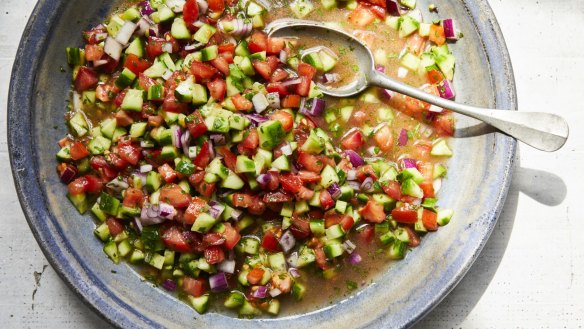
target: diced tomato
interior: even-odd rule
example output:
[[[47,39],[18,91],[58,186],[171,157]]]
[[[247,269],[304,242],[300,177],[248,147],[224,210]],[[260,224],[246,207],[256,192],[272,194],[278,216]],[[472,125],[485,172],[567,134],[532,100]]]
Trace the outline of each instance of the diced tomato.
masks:
[[[197,192],[202,196],[208,198],[212,196],[216,189],[216,183],[207,183],[203,181],[197,186],[196,187]]]
[[[269,63],[265,61],[255,60],[254,60],[252,64],[256,72],[266,80],[270,80],[274,70],[271,67]]]
[[[232,52],[220,52],[218,55],[218,57],[220,57],[224,59],[228,64],[233,64],[234,62],[234,53]]]
[[[321,179],[320,175],[314,172],[302,170],[298,172],[298,176],[302,181],[304,183],[315,183],[320,181]]]
[[[221,262],[225,259],[225,256],[223,250],[220,246],[211,246],[207,248],[206,248],[204,252],[204,256],[207,262],[212,265],[217,264]]]
[[[207,203],[202,199],[198,197],[194,197],[185,211],[183,216],[183,220],[184,224],[192,225],[201,212],[207,207]]]
[[[268,54],[279,54],[285,47],[285,39],[281,38],[274,38],[268,37],[266,50]]]
[[[149,77],[148,77],[142,73],[139,74],[138,82],[140,86],[143,90],[147,90],[152,86],[157,84],[157,82],[153,79]]]
[[[264,195],[263,200],[264,202],[269,204],[278,203],[290,202],[293,200],[293,196],[289,193],[285,191],[281,190],[280,190],[273,192],[269,192]]]
[[[117,171],[113,168],[110,165],[103,156],[93,156],[90,160],[90,165],[92,168],[100,173],[100,176],[103,176],[108,181],[114,178],[118,175]]]
[[[435,197],[435,193],[434,189],[433,184],[432,182],[424,182],[420,184],[419,185],[422,190],[424,194],[424,198],[433,198]]]
[[[359,166],[357,173],[357,177],[362,183],[367,177],[371,177],[374,181],[377,180],[377,175],[376,177],[375,171],[371,165],[365,165],[360,167]]]
[[[375,14],[367,7],[361,4],[348,15],[348,21],[353,25],[361,28],[365,27],[374,21],[376,18]]]
[[[87,149],[82,143],[77,141],[72,144],[70,150],[70,155],[72,160],[76,161],[84,158],[88,156],[89,156],[90,152]]]
[[[86,193],[96,193],[102,190],[103,184],[101,180],[96,177],[92,175],[86,175],[76,179],[68,184],[68,190],[71,195],[76,195]]]
[[[206,141],[201,147],[200,151],[199,152],[193,161],[193,162],[196,166],[200,168],[204,168],[208,165],[211,160],[211,147],[208,141]]]
[[[214,12],[219,13],[223,12],[225,9],[225,1],[223,0],[208,0],[207,2],[210,10]]]
[[[115,117],[117,125],[117,126],[124,127],[130,126],[134,121],[132,117],[125,111],[121,110],[119,110],[119,111],[115,113]]]
[[[137,165],[140,159],[141,155],[141,149],[138,147],[131,145],[124,145],[119,147],[119,156],[124,160],[133,165]]]
[[[422,215],[422,221],[425,228],[430,231],[436,231],[438,228],[437,218],[437,214],[434,212],[427,209],[424,209]]]
[[[235,228],[234,229],[230,223],[224,223],[225,231],[223,232],[223,236],[225,240],[224,244],[223,244],[228,250],[232,250],[237,244],[240,240],[241,236],[240,235]]]
[[[162,177],[166,183],[171,183],[178,177],[177,172],[168,164],[166,163],[161,166],[160,165],[157,169],[159,173]]]
[[[386,125],[377,130],[374,136],[374,139],[380,149],[384,152],[388,152],[392,150],[394,146],[394,138],[391,129]]]
[[[288,72],[281,68],[277,68],[273,73],[270,79],[270,82],[279,82],[284,80],[288,78],[289,75]]]
[[[225,97],[226,91],[227,86],[225,80],[218,78],[208,83],[207,84],[208,90],[209,88],[210,95],[212,98],[218,101],[222,101]]]
[[[230,72],[229,69],[229,64],[227,60],[223,57],[219,56],[209,62],[224,75],[228,76]]]
[[[383,222],[386,218],[386,214],[385,214],[383,205],[382,205],[375,201],[369,200],[365,207],[363,207],[360,211],[361,214],[366,221],[373,223],[379,223]]]
[[[184,5],[183,8],[183,19],[187,25],[189,27],[193,26],[193,23],[197,21],[199,16],[199,8],[196,0],[187,0]]]
[[[253,202],[253,197],[247,194],[241,193],[234,193],[232,196],[232,203],[234,207],[243,208],[248,208]]]
[[[101,192],[103,188],[103,184],[102,180],[97,177],[93,175],[85,175],[86,183],[85,188],[85,192],[93,194]]]
[[[93,69],[83,66],[81,66],[78,71],[75,81],[75,90],[80,93],[84,91],[94,87],[97,85],[98,81],[97,75]]]
[[[101,59],[104,53],[104,49],[102,46],[90,44],[86,44],[88,45],[85,45],[85,59],[88,61],[96,61]]]
[[[288,132],[292,130],[294,122],[294,118],[292,114],[286,111],[281,110],[273,113],[270,117],[271,120],[276,120],[280,121],[285,131]]]
[[[259,135],[256,129],[252,127],[248,132],[242,142],[239,143],[237,147],[239,153],[248,154],[248,155],[257,149],[259,145]]]
[[[324,189],[320,191],[319,199],[321,204],[321,207],[326,210],[327,210],[333,207],[335,203],[335,202],[329,192],[325,189]]]
[[[364,227],[357,230],[357,237],[363,241],[367,243],[372,243],[375,236],[375,230],[373,225],[368,224]]]
[[[240,94],[236,94],[236,95],[231,96],[231,99],[237,111],[249,111],[253,109],[253,103],[245,97]]]
[[[162,105],[163,110],[167,112],[180,113],[185,112],[188,108],[188,104],[179,102],[175,95],[174,90],[175,89],[170,89],[167,93]]]
[[[314,196],[315,192],[303,186],[301,186],[299,191],[296,194],[297,201],[298,200],[310,200]]]
[[[266,87],[266,89],[269,93],[276,92],[281,96],[288,95],[288,89],[282,83],[278,82],[270,82]]]
[[[106,27],[102,24],[101,24],[88,31],[83,31],[82,33],[85,40],[90,44],[96,44],[104,40],[99,38],[98,39],[98,35],[108,34],[107,33]]]
[[[194,75],[197,82],[207,81],[215,76],[218,72],[216,68],[206,63],[199,62],[197,61],[193,61],[191,65],[190,72]]]
[[[141,189],[130,187],[125,191],[124,196],[123,205],[127,207],[141,207],[144,199],[144,194]]]
[[[437,115],[433,119],[433,125],[436,129],[436,133],[441,136],[453,136],[454,132],[454,120],[453,116],[449,113],[442,113]]]
[[[68,184],[68,190],[71,195],[77,195],[85,193],[87,182],[86,178],[84,177],[80,177]]]
[[[378,18],[384,20],[386,17],[386,9],[383,7],[375,5],[371,6],[369,6],[369,8],[374,15]]]
[[[414,115],[423,111],[429,110],[430,104],[414,98],[406,96],[406,109],[410,112],[407,114]],[[434,95],[439,96],[438,88],[434,85],[426,85],[422,90],[426,92]]]
[[[406,43],[406,47],[409,48],[409,51],[417,56],[419,56],[423,51],[425,47],[426,39],[418,34],[419,33],[413,33],[408,39]]]
[[[393,219],[394,220],[400,223],[409,224],[415,224],[417,221],[417,211],[415,210],[404,207],[399,207],[401,208],[396,208],[392,210],[391,215]]]
[[[236,165],[237,157],[234,153],[229,150],[229,147],[225,146],[216,147],[216,153],[222,156],[226,166],[232,171],[236,171]]]
[[[172,250],[179,252],[192,252],[193,248],[189,240],[185,236],[183,228],[178,226],[172,226],[165,228],[161,234],[161,238],[166,247]]]
[[[109,217],[106,221],[110,234],[115,237],[116,236],[124,231],[124,227],[122,223],[115,218],[113,217]]]
[[[301,81],[300,83],[296,85],[296,93],[301,96],[303,97],[307,97],[309,94],[310,90],[311,80],[310,80],[306,77],[300,76]]]
[[[186,207],[190,204],[191,196],[186,192],[178,185],[174,184],[164,185],[160,190],[160,201],[163,202],[168,203],[177,208],[181,208]]]
[[[138,75],[143,72],[151,66],[151,64],[148,60],[139,58],[137,55],[133,54],[128,54],[125,59],[124,66],[125,67],[132,71],[134,74]]]
[[[145,47],[146,52],[149,59],[153,60],[164,52],[163,49],[163,45],[167,42],[164,39],[150,36],[152,37],[149,37],[148,41]]]
[[[273,231],[266,231],[262,239],[262,244],[261,242],[262,247],[268,251],[275,252],[281,251],[277,236],[276,235]]]
[[[446,41],[444,28],[440,25],[432,24],[430,28],[429,40],[435,43],[439,46],[443,45]]]
[[[183,279],[183,283],[182,288],[184,292],[190,295],[195,297],[199,297],[203,295],[206,291],[206,280],[202,278],[193,278],[186,276]]]
[[[301,101],[301,97],[298,95],[289,95],[285,96],[281,103],[282,107],[285,108],[291,108],[289,109],[299,108],[300,106]]]
[[[233,54],[235,50],[236,46],[234,43],[226,43],[218,46],[218,51],[220,54],[225,53],[229,53]]]
[[[402,196],[401,193],[401,188],[400,184],[396,181],[390,181],[386,183],[388,184],[382,184],[382,188],[387,195],[394,200],[400,200]]]
[[[99,84],[96,88],[96,98],[102,102],[106,103],[111,101],[111,98],[115,96],[114,87],[111,85],[107,84]]]
[[[303,168],[312,172],[317,173],[317,174],[321,172],[324,167],[324,163],[322,162],[318,156],[314,155],[304,152],[298,152],[297,161],[298,164]]]
[[[263,201],[261,197],[256,195],[252,197],[252,201],[253,200],[251,204],[248,208],[248,212],[251,214],[256,215],[260,215],[264,213],[266,209],[266,205]]]
[[[362,132],[359,130],[355,130],[348,135],[341,141],[341,145],[343,149],[347,149],[357,151],[362,147],[365,143]]]
[[[405,226],[404,229],[407,233],[409,237],[409,241],[408,246],[411,247],[417,247],[420,243],[420,238],[418,234],[410,227],[409,226]]]
[[[429,83],[434,84],[436,84],[444,80],[445,78],[444,74],[438,69],[437,68],[433,68],[431,69],[426,71],[427,75],[427,79]]]
[[[196,138],[202,135],[207,132],[208,129],[200,112],[196,111],[197,112],[193,112],[190,116],[188,116],[186,121],[187,127],[192,138]]]
[[[311,232],[310,228],[310,224],[308,220],[295,216],[293,216],[292,219],[292,224],[290,229],[293,234],[295,238],[301,239],[310,236]]]
[[[264,270],[258,267],[255,267],[253,270],[248,273],[247,277],[247,281],[252,285],[256,285],[260,283],[262,278],[263,278],[264,272]]]
[[[309,80],[313,80],[317,72],[316,68],[309,64],[301,62],[298,66],[298,74],[303,77],[305,77]]]
[[[120,92],[119,92],[115,98],[114,100],[114,104],[118,107],[122,105],[123,99],[124,99],[127,92],[128,91],[124,90]]]
[[[98,70],[107,73],[112,73],[116,70],[119,63],[119,62],[114,59],[108,55],[104,54],[101,59],[106,61],[106,63],[95,68]]]
[[[425,182],[431,182],[433,179],[434,166],[431,162],[419,161],[418,160],[417,167],[417,168],[424,178]]]
[[[296,193],[301,190],[300,189],[303,184],[301,179],[297,176],[293,174],[285,173],[287,174],[281,174],[280,177],[280,181],[284,190],[294,193]]]
[[[267,51],[268,43],[268,38],[266,34],[262,32],[258,31],[255,31],[251,36],[248,44],[248,48],[250,52],[255,53],[265,51]]]
[[[323,270],[330,268],[330,266],[327,262],[326,253],[325,255],[323,248],[321,247],[319,247],[314,249],[316,260],[317,265]]]
[[[105,156],[106,161],[118,170],[121,171],[125,170],[129,165],[129,163],[125,160],[120,157],[118,153],[111,152]]]

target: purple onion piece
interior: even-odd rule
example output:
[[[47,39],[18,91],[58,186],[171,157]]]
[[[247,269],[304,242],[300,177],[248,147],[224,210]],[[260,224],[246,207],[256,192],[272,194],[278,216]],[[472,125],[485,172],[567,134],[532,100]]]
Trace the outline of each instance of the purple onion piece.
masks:
[[[171,127],[171,137],[173,146],[180,149],[182,148],[182,143],[181,139],[182,135],[182,131],[178,125],[175,125]]]
[[[361,184],[359,182],[355,181],[347,181],[347,183],[352,189],[356,191],[360,191],[361,189]]]
[[[306,115],[315,116],[321,116],[325,108],[325,104],[326,104],[324,100],[319,98],[313,98],[313,99],[305,101],[299,112]]]
[[[229,287],[228,283],[227,278],[224,272],[220,272],[210,277],[209,278],[209,284],[211,291],[215,292],[219,292],[227,290]]]
[[[144,174],[149,172],[153,170],[153,169],[152,165],[148,164],[145,164],[140,166],[140,173]]]
[[[400,6],[397,1],[398,0],[387,0],[386,3],[386,5],[387,13],[392,16],[400,16],[401,14]]]
[[[232,274],[235,272],[235,268],[236,264],[235,260],[231,260],[227,259],[217,265],[217,269],[220,271],[227,273]]]
[[[333,199],[338,199],[341,195],[341,190],[338,184],[336,183],[334,183],[328,187],[327,190]]]
[[[388,100],[395,96],[395,92],[387,89],[382,89],[382,96],[386,99]]]
[[[290,275],[294,278],[296,278],[300,277],[300,273],[298,269],[294,267],[291,267],[288,271]]]
[[[345,178],[349,181],[353,181],[357,179],[357,170],[355,169],[351,169],[347,171],[347,178]]]
[[[453,19],[449,18],[450,19],[445,19],[442,21],[442,25],[444,29],[444,32],[446,39],[455,40],[459,39],[458,38],[458,31],[457,31],[455,22]]]
[[[269,289],[265,286],[258,286],[256,290],[252,293],[252,296],[255,298],[262,299],[266,297],[268,290]]]
[[[200,15],[206,14],[206,13],[208,9],[208,4],[206,0],[197,0],[198,8],[199,6],[199,11]]]
[[[373,180],[371,177],[367,177],[362,183],[360,187],[360,190],[367,192],[371,191],[373,187]]]
[[[137,232],[141,234],[143,228],[142,223],[139,217],[135,217],[133,221],[134,225],[135,228]]]
[[[361,256],[358,253],[354,252],[349,255],[348,260],[351,265],[355,265],[359,264],[362,260]]]
[[[327,84],[332,83],[334,83],[340,81],[341,77],[338,73],[327,73],[323,75],[323,83]]]
[[[349,158],[349,159],[353,166],[355,168],[359,167],[365,164],[365,163],[362,157],[356,152],[352,150],[346,150],[345,153]]]
[[[416,164],[416,160],[408,158],[405,158],[401,161],[403,161],[403,168],[407,169],[410,168],[417,168]]]
[[[290,143],[288,142],[283,146],[281,148],[282,154],[289,156],[293,154],[292,147]]]
[[[211,133],[210,138],[214,143],[216,145],[224,145],[226,144],[226,140],[225,135],[221,134],[212,134]]]
[[[276,288],[269,290],[269,293],[271,297],[276,297],[283,293],[282,292],[280,289]]]
[[[296,241],[291,231],[286,231],[281,237],[279,240],[279,243],[282,249],[285,253],[287,253],[293,249],[295,245]]]
[[[279,54],[279,58],[282,63],[286,63],[288,56],[288,54],[285,50],[281,50]]]
[[[343,247],[349,254],[353,253],[356,248],[356,245],[352,242],[350,240],[346,240],[343,244]]]
[[[177,285],[174,280],[168,279],[162,283],[162,287],[168,291],[175,291],[177,287]]]
[[[268,173],[264,173],[266,174],[260,174],[256,179],[262,189],[267,189],[267,188],[270,183],[272,179],[272,176]]]
[[[246,116],[253,124],[257,125],[264,122],[268,121],[268,118],[258,114],[247,114]]]
[[[146,16],[151,15],[154,11],[150,4],[150,1],[143,1],[139,3],[140,13],[141,15]]]
[[[292,78],[294,79],[289,79],[282,82],[282,86],[286,87],[288,86],[300,84],[302,80],[301,78]]]
[[[67,164],[65,168],[60,174],[60,180],[65,184],[69,183],[75,178],[78,173],[78,171],[77,167],[73,164]]]
[[[211,214],[216,220],[222,214],[225,208],[225,207],[223,204],[217,203],[213,205],[209,208],[210,215]]]
[[[375,70],[382,73],[385,73],[385,67],[382,65],[377,64],[376,66],[375,64]]]
[[[234,208],[231,213],[231,218],[237,221],[237,220],[241,219],[242,215],[243,215],[243,211],[242,211],[238,209]]]
[[[153,24],[155,25],[151,25],[148,31],[148,35],[151,37],[159,37],[161,33],[160,25],[158,24]]]
[[[160,217],[167,219],[173,219],[177,214],[177,212],[175,208],[171,205],[166,203],[160,202],[159,206],[160,210]]]
[[[289,257],[288,257],[286,261],[288,265],[292,268],[296,267],[297,266],[299,255],[298,257],[298,252],[295,252],[291,253]]]
[[[403,146],[407,145],[408,139],[408,132],[406,129],[402,128],[399,135],[398,140],[398,144],[399,146]]]
[[[447,99],[451,99],[455,98],[456,94],[451,82],[447,79],[442,80],[438,85],[438,90],[441,97]]]

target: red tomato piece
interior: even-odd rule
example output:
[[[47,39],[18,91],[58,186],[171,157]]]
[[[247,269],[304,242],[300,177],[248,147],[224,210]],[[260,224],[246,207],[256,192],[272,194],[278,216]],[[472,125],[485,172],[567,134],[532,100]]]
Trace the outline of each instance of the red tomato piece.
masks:
[[[253,109],[253,103],[245,97],[240,94],[236,94],[236,95],[231,96],[231,99],[237,111],[244,111],[246,112],[249,111]]]
[[[224,11],[225,9],[225,1],[223,0],[208,0],[207,2],[210,10],[214,12],[220,13]]]
[[[260,283],[262,278],[264,274],[264,270],[258,267],[257,267],[248,273],[247,278],[248,282],[252,285],[256,285]]]
[[[279,203],[290,202],[293,200],[293,196],[289,193],[285,191],[281,190],[273,192],[270,192],[265,194],[262,200],[266,203]]]
[[[422,222],[425,228],[430,231],[436,231],[438,228],[437,218],[437,214],[434,212],[427,209],[423,209],[422,218]]]
[[[131,145],[124,145],[119,147],[119,156],[124,160],[129,163],[133,165],[137,165],[140,159],[141,155],[141,149],[138,147]]]
[[[125,67],[132,71],[134,74],[139,75],[151,66],[151,64],[148,60],[139,58],[137,55],[133,54],[128,54],[125,59],[124,66]]]
[[[232,196],[232,203],[234,207],[243,208],[248,208],[253,202],[253,197],[247,194],[241,193],[234,193]]]
[[[394,200],[400,200],[402,196],[401,192],[401,188],[400,184],[396,181],[390,181],[386,184],[382,185],[382,188],[387,195]]]
[[[196,166],[200,168],[204,168],[208,165],[211,160],[211,147],[208,141],[206,141],[201,147],[200,151],[199,152],[193,161],[193,162]]]
[[[174,184],[164,185],[160,190],[160,201],[163,202],[168,203],[174,207],[179,208],[187,207],[190,204],[191,196],[186,192],[178,185]]]
[[[443,136],[453,136],[454,132],[454,119],[450,113],[441,113],[434,117],[433,121],[433,125],[436,129],[437,134]]]
[[[359,130],[355,130],[348,135],[341,141],[341,145],[343,149],[347,149],[355,151],[358,151],[365,143],[362,132]]]
[[[239,153],[246,154],[248,155],[252,153],[258,148],[259,144],[259,135],[256,129],[254,128],[249,130],[243,141],[238,144],[237,148]]]
[[[228,250],[232,250],[237,244],[240,240],[241,237],[239,233],[236,229],[232,227],[233,226],[229,223],[225,223],[224,226],[225,226],[225,230],[223,233],[223,237],[225,240],[224,245]]]
[[[202,135],[207,132],[208,129],[200,112],[196,111],[187,117],[186,124],[187,122],[187,128],[189,131],[192,138],[196,138]]]
[[[76,161],[84,158],[88,156],[89,156],[90,152],[87,149],[82,143],[77,141],[72,144],[70,148],[70,155],[72,160]]]
[[[363,216],[366,221],[373,223],[380,223],[384,221],[386,217],[383,206],[375,201],[369,200],[365,207],[360,210],[361,215]]]
[[[197,192],[202,196],[208,198],[212,196],[216,189],[216,183],[207,183],[203,181],[196,188]]]
[[[122,223],[115,218],[113,217],[109,217],[106,221],[110,234],[115,237],[116,236],[124,231],[124,227]]]
[[[196,0],[187,0],[184,5],[183,8],[183,18],[188,27],[193,26],[193,23],[197,21],[199,16],[199,8]]]
[[[194,197],[185,211],[183,216],[183,220],[184,224],[192,225],[201,212],[205,210],[207,206],[207,203],[202,199],[198,197]]]
[[[301,62],[298,66],[298,74],[301,76],[308,78],[308,80],[313,80],[317,72],[316,68],[309,64]]]
[[[386,125],[381,128],[375,133],[374,138],[375,141],[379,147],[383,152],[388,152],[392,150],[394,146],[394,137],[393,137],[391,129]]]
[[[272,75],[274,71],[270,65],[267,61],[254,60],[252,64],[256,72],[266,80],[270,80]]]
[[[281,68],[277,68],[273,73],[270,79],[270,82],[279,82],[284,80],[288,78],[289,75],[288,72]]]
[[[394,220],[400,223],[409,224],[414,224],[416,223],[418,218],[417,211],[415,210],[404,207],[399,207],[401,208],[396,208],[392,210],[391,215]]]
[[[223,249],[219,246],[211,246],[207,248],[206,248],[204,252],[204,256],[207,262],[212,265],[217,264],[221,262],[225,259],[225,257]]]
[[[123,205],[127,207],[141,207],[144,199],[144,194],[141,189],[130,187],[125,191],[124,196]]]
[[[301,99],[302,98],[298,95],[288,95],[286,96],[285,96],[281,103],[282,107],[285,108],[289,108],[291,109],[300,107]]]
[[[75,90],[80,93],[84,91],[94,87],[97,85],[98,81],[97,75],[93,69],[83,66],[81,66],[78,71],[77,75],[75,79]]]
[[[225,43],[227,44],[222,44],[218,46],[218,52],[221,54],[225,53],[229,53],[233,54],[235,50],[236,46],[234,43]]]
[[[288,95],[288,90],[286,86],[279,82],[270,82],[266,87],[266,89],[269,93],[276,92],[281,96]]]
[[[278,239],[275,233],[271,231],[266,231],[262,239],[262,244],[261,242],[262,247],[268,251],[275,252],[281,251]]]
[[[307,237],[311,235],[310,225],[309,221],[293,215],[292,220],[292,224],[290,229],[293,234],[295,238],[302,239]]]
[[[229,75],[229,63],[223,56],[219,56],[209,62],[224,75],[227,76]]]
[[[369,243],[373,242],[374,236],[375,238],[375,233],[374,226],[367,224],[366,226],[357,230],[357,237],[360,239],[364,242]]]
[[[207,84],[208,90],[209,88],[210,95],[212,98],[218,101],[222,101],[225,97],[226,91],[227,86],[225,80],[217,78]]]
[[[235,171],[236,171],[236,166],[237,156],[228,149],[230,148],[226,146],[216,147],[216,152],[223,157],[225,164],[230,170]]]
[[[280,177],[280,181],[283,189],[290,192],[295,193],[299,192],[303,184],[301,179],[297,176],[293,174],[285,173],[287,174],[281,174]]]
[[[266,50],[268,54],[279,54],[285,47],[285,39],[281,38],[274,38],[268,37],[267,44],[267,48]]]
[[[438,25],[432,24],[430,28],[429,40],[435,43],[439,46],[443,45],[446,41],[444,27],[440,25]]]
[[[207,81],[215,76],[218,72],[216,68],[206,63],[199,62],[197,61],[193,61],[191,65],[190,72],[194,75],[197,82],[206,81]]]
[[[104,48],[101,46],[92,44],[89,44],[85,45],[85,59],[88,61],[96,61],[101,59],[104,53]]]
[[[357,27],[363,28],[373,22],[376,18],[375,14],[367,7],[361,4],[349,14],[348,19],[351,24]]]
[[[320,195],[319,197],[321,205],[322,208],[326,210],[327,210],[333,207],[335,203],[335,202],[329,192],[325,189],[324,189],[320,191]]]
[[[101,192],[103,188],[103,184],[102,180],[97,177],[93,175],[85,175],[86,184],[85,187],[85,192],[93,194]]]
[[[68,190],[71,195],[77,195],[85,193],[87,182],[86,178],[83,176],[74,180],[70,183],[68,185]]]
[[[298,176],[302,181],[304,183],[315,183],[320,181],[321,179],[320,175],[316,173],[309,171],[305,171],[303,170],[298,172]]]
[[[178,177],[177,172],[168,164],[166,163],[161,166],[160,165],[157,169],[159,173],[162,177],[166,183],[171,183]]]
[[[258,31],[255,31],[251,36],[248,44],[248,48],[250,52],[255,53],[265,51],[267,51],[268,43],[268,38],[266,34],[262,32]]]
[[[316,173],[320,173],[324,167],[324,163],[322,162],[318,156],[303,152],[298,152],[297,161],[298,164],[303,168],[309,171]]]
[[[303,186],[301,186],[299,191],[296,194],[296,198],[299,200],[310,200],[314,196],[315,192]]]
[[[195,297],[199,297],[203,295],[206,291],[206,280],[202,278],[193,278],[186,276],[183,279],[183,283],[182,288],[184,292],[190,295]]]
[[[303,97],[307,97],[309,94],[310,90],[311,80],[306,77],[300,76],[301,81],[300,83],[296,85],[296,93],[301,96]]]
[[[284,129],[287,132],[291,131],[293,127],[294,122],[294,118],[292,114],[286,111],[281,110],[273,113],[270,117],[271,120],[277,120],[281,122]]]

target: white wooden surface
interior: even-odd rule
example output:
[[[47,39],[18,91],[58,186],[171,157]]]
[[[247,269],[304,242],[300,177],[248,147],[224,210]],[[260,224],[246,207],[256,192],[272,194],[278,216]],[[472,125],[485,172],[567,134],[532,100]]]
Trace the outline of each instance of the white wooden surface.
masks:
[[[580,194],[584,180],[581,170],[584,166],[584,109],[580,102],[584,92],[584,43],[581,38],[584,27],[584,0],[492,0],[491,4],[502,27],[511,55],[518,87],[520,109],[526,111],[550,111],[564,116],[571,124],[571,138],[561,151],[551,154],[538,152],[523,146],[519,148],[519,160],[507,202],[494,233],[474,266],[460,284],[431,314],[418,324],[418,328],[581,328],[584,323],[584,250],[581,236],[584,213]],[[20,35],[34,5],[35,0],[0,0],[0,205],[3,213],[0,222],[0,328],[108,328],[107,324],[95,315],[67,288],[47,262],[29,230],[19,205],[10,174],[6,138],[6,99],[11,68]]]

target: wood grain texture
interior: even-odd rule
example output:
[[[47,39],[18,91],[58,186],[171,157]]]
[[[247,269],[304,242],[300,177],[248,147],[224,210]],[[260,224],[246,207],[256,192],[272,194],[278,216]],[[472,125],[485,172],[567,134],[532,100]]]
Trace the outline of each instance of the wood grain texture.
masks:
[[[566,146],[560,151],[552,154],[539,152],[520,145],[516,171],[508,198],[497,226],[479,258],[466,277],[440,305],[418,324],[417,328],[580,328],[584,322],[584,256],[580,234],[583,221],[579,191],[584,178],[579,172],[584,165],[584,113],[577,101],[584,92],[584,44],[580,40],[584,25],[584,2],[580,0],[492,0],[491,4],[503,31],[511,56],[518,88],[520,111],[550,111],[564,116],[571,125],[571,136]],[[6,145],[6,101],[11,67],[22,31],[36,1],[30,0],[0,0],[0,209],[4,209],[0,227],[0,328],[105,328],[110,327],[86,307],[64,284],[48,264],[30,232],[19,205],[12,182]]]

